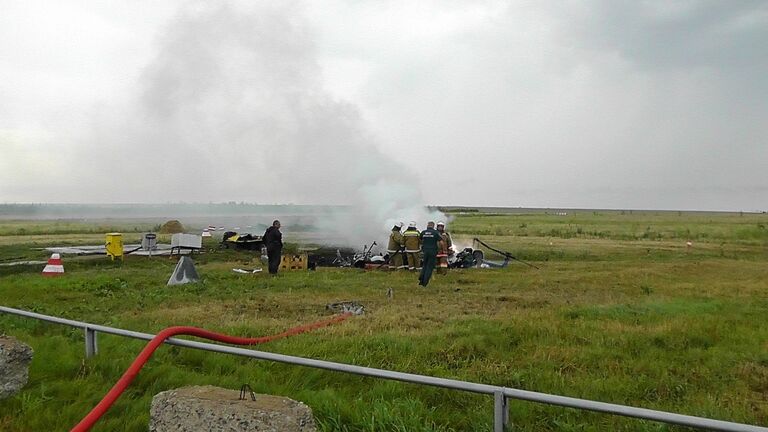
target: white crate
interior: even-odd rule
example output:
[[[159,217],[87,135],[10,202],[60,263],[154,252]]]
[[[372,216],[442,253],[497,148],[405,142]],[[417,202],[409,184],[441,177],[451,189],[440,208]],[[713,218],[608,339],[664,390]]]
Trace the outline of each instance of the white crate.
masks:
[[[202,246],[202,237],[195,234],[190,234],[178,233],[172,235],[171,241],[171,245],[172,249],[177,248],[182,249],[200,249]]]

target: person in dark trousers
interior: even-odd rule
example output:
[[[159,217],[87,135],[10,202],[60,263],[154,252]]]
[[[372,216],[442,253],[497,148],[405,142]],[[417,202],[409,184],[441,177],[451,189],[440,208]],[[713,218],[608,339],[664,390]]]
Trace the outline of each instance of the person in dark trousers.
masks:
[[[422,269],[419,278],[419,285],[426,287],[430,279],[437,262],[437,255],[442,238],[440,232],[435,229],[435,223],[431,221],[427,223],[427,228],[420,233],[421,245],[423,256]]]
[[[282,234],[280,230],[281,225],[279,220],[275,220],[271,227],[267,228],[263,236],[263,240],[267,250],[269,273],[274,275],[278,273],[280,263],[283,244],[282,239]]]

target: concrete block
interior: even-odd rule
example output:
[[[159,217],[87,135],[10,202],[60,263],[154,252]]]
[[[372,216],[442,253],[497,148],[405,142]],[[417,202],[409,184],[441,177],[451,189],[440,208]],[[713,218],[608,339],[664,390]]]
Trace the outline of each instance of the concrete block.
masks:
[[[151,407],[149,432],[196,432],[200,431],[223,432],[255,431],[270,432],[313,432],[317,431],[311,409],[303,403],[277,396],[257,394],[255,402],[248,395],[247,400],[239,400],[240,390],[232,390],[211,386],[191,386],[159,393],[153,399]]]
[[[4,399],[15,395],[19,390],[25,386],[28,381],[29,367],[33,356],[33,352],[32,348],[10,336],[0,335],[0,399]]]

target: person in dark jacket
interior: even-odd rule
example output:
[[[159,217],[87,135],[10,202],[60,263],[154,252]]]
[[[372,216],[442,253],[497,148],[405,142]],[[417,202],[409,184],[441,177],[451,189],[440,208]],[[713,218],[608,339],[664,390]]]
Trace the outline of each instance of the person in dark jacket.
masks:
[[[271,227],[267,228],[263,236],[263,240],[267,250],[269,273],[274,275],[278,273],[280,263],[283,244],[282,239],[282,234],[280,230],[281,225],[279,220],[275,220]]]
[[[426,287],[429,282],[433,271],[437,263],[437,253],[440,248],[440,244],[443,240],[439,231],[436,231],[434,222],[430,221],[427,225],[427,229],[423,230],[420,234],[422,252],[424,256],[422,264],[422,269],[419,278],[419,285]]]

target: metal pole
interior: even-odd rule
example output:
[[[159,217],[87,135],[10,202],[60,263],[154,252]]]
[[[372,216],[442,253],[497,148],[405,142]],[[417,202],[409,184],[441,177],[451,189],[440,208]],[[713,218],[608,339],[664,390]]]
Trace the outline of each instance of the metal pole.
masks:
[[[504,424],[505,430],[510,431],[512,430],[512,425],[510,420],[509,399],[505,394],[503,399],[504,405],[503,411],[504,413]]]
[[[85,339],[85,350],[86,358],[90,358],[97,354],[98,352],[97,334],[96,331],[88,327],[84,327]]]
[[[712,430],[735,432],[767,432],[768,428],[763,427],[711,419],[668,412],[588,400],[509,388],[504,388],[504,394],[510,398],[559,406],[606,413],[629,417],[633,417],[665,423]]]
[[[505,410],[506,406],[504,393],[500,391],[496,391],[494,394],[494,432],[505,432]]]

